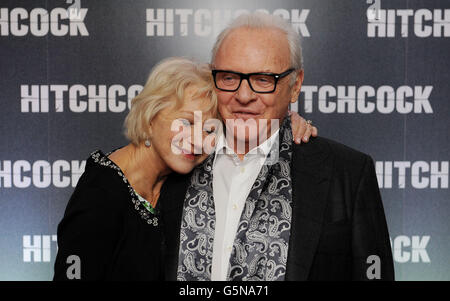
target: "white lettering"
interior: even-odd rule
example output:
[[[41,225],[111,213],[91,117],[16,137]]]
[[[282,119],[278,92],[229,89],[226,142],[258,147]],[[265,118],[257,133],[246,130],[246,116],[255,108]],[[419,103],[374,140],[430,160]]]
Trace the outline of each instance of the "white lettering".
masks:
[[[395,88],[391,86],[385,85],[376,88],[371,86],[365,85],[359,87],[353,86],[337,86],[325,85],[321,86],[302,86],[301,97],[304,97],[304,113],[312,113],[317,102],[317,108],[319,112],[327,114],[334,113],[345,113],[352,114],[357,113],[368,114],[377,112],[383,114],[391,114],[395,112],[401,114],[419,114],[423,113],[428,114],[434,113],[430,101],[430,96],[434,86],[402,86]],[[291,105],[291,110],[298,111],[298,105]]]
[[[176,35],[183,36],[193,35],[201,37],[205,37],[216,36],[232,19],[237,17],[242,14],[251,12],[246,9],[238,9],[234,10],[226,9],[209,9],[205,8],[191,9],[180,8],[178,9],[148,8],[146,11],[146,35],[151,37],[156,36],[172,36]],[[309,14],[309,9],[294,9],[290,10],[282,9],[275,9],[271,14],[280,16],[290,22],[295,30],[303,37],[309,37],[310,33],[306,24],[306,20]],[[262,11],[270,13],[267,9],[257,9],[254,11]]]
[[[140,85],[133,85],[128,88],[118,84],[108,87],[105,85],[90,85],[86,86],[78,84],[72,86],[64,85],[21,85],[21,113],[35,113],[64,112],[68,102],[68,111],[75,113],[96,112],[104,113],[107,112],[120,113],[124,112],[130,108],[132,99],[144,88]]]
[[[82,161],[72,160],[74,161],[57,160],[53,163],[43,160],[39,160],[32,163],[25,160],[18,160],[13,162],[9,161],[0,161],[0,187],[7,188],[15,187],[16,188],[27,188],[31,186],[38,188],[46,188],[52,185],[57,188],[75,187],[80,177],[84,171],[86,161]]]
[[[30,34],[37,37],[43,37],[50,34],[56,36],[89,36],[89,33],[84,22],[88,9],[86,8],[79,8],[77,18],[70,18],[66,9],[62,8],[55,8],[50,11],[44,8],[34,8],[29,12],[24,8],[17,7],[9,11],[8,8],[0,8],[0,36],[6,36],[10,35],[22,37]]]
[[[367,12],[368,16],[367,31],[367,37],[395,37],[399,32],[401,37],[406,38],[409,36],[411,29],[415,36],[420,38],[435,37],[450,37],[450,9],[435,9],[432,11],[428,9],[419,9],[415,10],[409,9],[387,9],[389,10],[380,9],[378,12],[378,18],[369,18],[369,9]]]
[[[377,161],[375,165],[378,183],[380,188],[388,189],[393,188],[393,178],[397,184],[396,188],[404,189],[409,184],[416,189],[447,189],[449,182],[449,161],[433,161],[429,162],[423,161],[416,161],[412,162],[408,161]]]

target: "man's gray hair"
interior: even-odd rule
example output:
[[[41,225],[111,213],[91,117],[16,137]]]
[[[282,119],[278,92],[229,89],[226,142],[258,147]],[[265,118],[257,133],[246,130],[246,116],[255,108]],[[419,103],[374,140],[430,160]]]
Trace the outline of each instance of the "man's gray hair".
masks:
[[[303,69],[303,65],[302,50],[300,44],[300,37],[293,27],[281,17],[261,12],[256,12],[254,13],[241,15],[235,19],[218,35],[212,50],[211,64],[214,64],[216,55],[223,41],[232,30],[243,27],[259,29],[267,28],[280,30],[285,33],[290,49],[290,61],[291,67],[297,70]]]

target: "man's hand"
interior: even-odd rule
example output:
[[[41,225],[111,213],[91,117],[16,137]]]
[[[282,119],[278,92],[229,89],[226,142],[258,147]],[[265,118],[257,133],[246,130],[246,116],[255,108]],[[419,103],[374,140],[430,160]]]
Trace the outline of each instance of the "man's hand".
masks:
[[[310,136],[316,137],[318,134],[318,130],[315,126],[314,127],[310,121],[308,122],[296,112],[288,111],[290,112],[288,112],[291,118],[291,124],[293,135],[294,142],[299,145],[303,139],[304,143],[309,141]]]

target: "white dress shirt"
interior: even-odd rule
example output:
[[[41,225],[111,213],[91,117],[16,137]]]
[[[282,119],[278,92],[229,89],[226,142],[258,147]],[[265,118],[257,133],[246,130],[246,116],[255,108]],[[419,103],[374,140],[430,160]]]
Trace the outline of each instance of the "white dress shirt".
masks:
[[[242,162],[233,149],[229,147],[224,135],[219,136],[216,146],[216,152],[213,165],[213,194],[215,206],[215,213],[216,221],[214,238],[211,280],[222,281],[226,281],[231,253],[237,230],[246,199],[264,163],[267,156],[270,152],[274,143],[279,138],[279,129],[274,134],[258,146],[249,151],[244,157]]]

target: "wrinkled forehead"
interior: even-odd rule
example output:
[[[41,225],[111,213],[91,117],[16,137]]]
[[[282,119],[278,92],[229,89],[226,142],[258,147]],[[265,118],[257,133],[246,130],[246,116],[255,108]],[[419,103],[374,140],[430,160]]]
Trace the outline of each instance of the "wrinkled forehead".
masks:
[[[289,44],[285,33],[279,29],[267,28],[258,29],[254,28],[241,27],[233,30],[225,37],[218,50],[213,65],[214,68],[228,69],[243,72],[255,72],[270,71],[274,72],[282,70],[289,67],[290,55]]]

